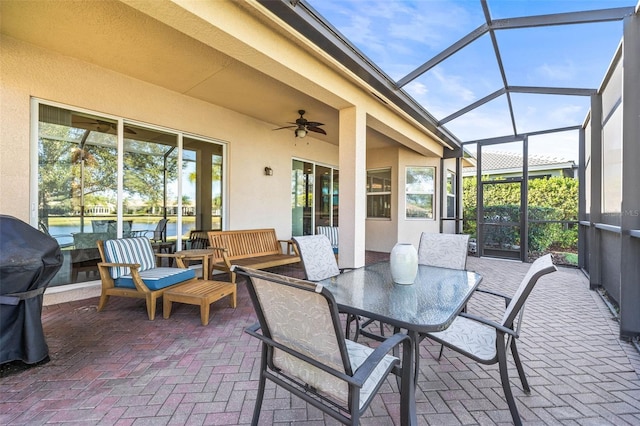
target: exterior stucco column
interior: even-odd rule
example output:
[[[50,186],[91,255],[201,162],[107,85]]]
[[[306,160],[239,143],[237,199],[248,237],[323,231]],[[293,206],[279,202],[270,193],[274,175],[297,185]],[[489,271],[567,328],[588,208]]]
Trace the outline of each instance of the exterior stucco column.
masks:
[[[339,220],[339,261],[340,267],[354,268],[364,266],[365,262],[365,231],[366,209],[366,112],[361,108],[351,107],[339,111],[339,165],[340,169]]]

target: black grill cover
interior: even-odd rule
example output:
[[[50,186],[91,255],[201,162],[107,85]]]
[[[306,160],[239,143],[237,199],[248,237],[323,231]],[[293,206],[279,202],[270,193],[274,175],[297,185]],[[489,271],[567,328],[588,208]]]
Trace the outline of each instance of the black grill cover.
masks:
[[[45,339],[41,319],[44,289],[63,264],[63,256],[56,240],[16,218],[0,214],[0,364],[18,360],[31,364],[43,361],[48,355],[48,349]]]

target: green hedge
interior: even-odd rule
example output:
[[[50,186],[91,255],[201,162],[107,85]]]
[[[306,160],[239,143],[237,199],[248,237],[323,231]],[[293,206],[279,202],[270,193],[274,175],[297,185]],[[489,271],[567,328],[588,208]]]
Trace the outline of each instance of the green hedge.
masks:
[[[529,220],[546,220],[573,221],[577,220],[578,202],[578,180],[571,178],[559,177],[533,179],[529,180]],[[484,222],[519,222],[520,194],[520,185],[515,184],[486,185],[484,189],[485,204],[489,206],[484,209]],[[575,249],[577,242],[577,227],[556,223],[535,223],[529,222],[529,250],[534,251],[544,251],[552,245],[565,249]],[[463,178],[463,200],[465,224],[463,232],[476,236],[476,177]],[[486,226],[485,243],[495,245],[520,245],[519,236],[516,227],[496,226]]]

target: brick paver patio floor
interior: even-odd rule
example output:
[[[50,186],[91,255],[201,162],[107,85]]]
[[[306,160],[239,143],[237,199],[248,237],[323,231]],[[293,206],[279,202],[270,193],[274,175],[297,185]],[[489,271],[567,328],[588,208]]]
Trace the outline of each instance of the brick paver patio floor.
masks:
[[[45,306],[42,317],[51,360],[47,363],[0,378],[0,425],[70,424],[87,425],[234,425],[250,423],[256,395],[259,358],[259,343],[242,331],[256,320],[243,281],[239,279],[238,308],[230,309],[226,300],[213,303],[209,326],[201,326],[198,307],[175,303],[170,319],[148,320],[143,301],[112,297],[103,312],[96,313],[97,298]],[[532,390],[530,395],[523,394],[514,366],[510,372],[514,392],[523,422],[529,425],[640,425],[640,356],[634,346],[618,339],[618,325],[597,293],[588,290],[588,283],[582,273],[575,269],[561,268],[558,272],[540,279],[527,304],[519,347]],[[446,350],[441,361],[435,360],[439,347],[425,339],[421,349],[421,371],[416,397],[420,425],[511,424],[511,419],[500,383],[497,366],[482,366]],[[260,424],[332,425],[337,423],[290,394],[268,383]],[[468,267],[484,275],[483,287],[513,293],[529,265],[509,261],[469,258]],[[389,380],[370,407],[362,425],[393,425],[399,423],[399,397],[395,380]],[[485,296],[474,296],[468,310],[490,316],[495,313]],[[301,271],[294,267],[276,271],[298,276]]]

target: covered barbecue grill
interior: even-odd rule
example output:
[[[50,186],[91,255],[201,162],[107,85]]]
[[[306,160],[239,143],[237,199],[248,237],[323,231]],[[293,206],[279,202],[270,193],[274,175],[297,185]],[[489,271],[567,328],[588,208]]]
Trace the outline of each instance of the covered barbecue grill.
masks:
[[[60,248],[56,240],[46,235],[22,221],[10,216],[0,215],[0,364],[12,361],[20,360],[28,364],[33,364],[45,360],[48,355],[48,348],[45,339],[41,319],[44,290],[62,265],[63,259]]]

